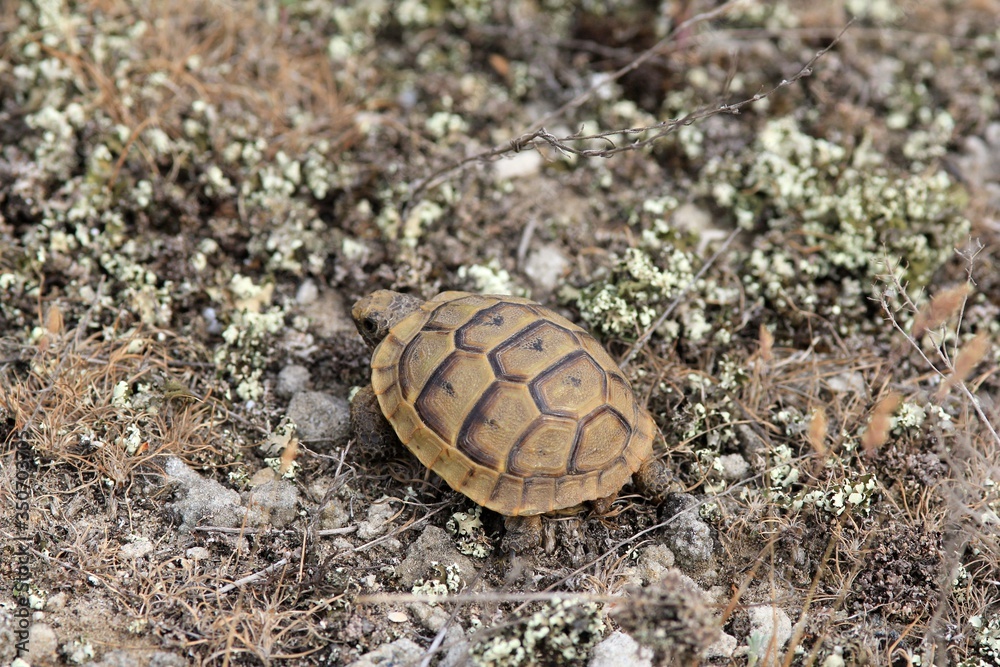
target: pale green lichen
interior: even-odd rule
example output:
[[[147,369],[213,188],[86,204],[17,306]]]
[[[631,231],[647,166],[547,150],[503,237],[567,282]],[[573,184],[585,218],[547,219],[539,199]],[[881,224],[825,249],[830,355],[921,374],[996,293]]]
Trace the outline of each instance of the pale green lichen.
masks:
[[[694,274],[691,255],[675,248],[664,247],[655,259],[639,248],[628,248],[621,257],[616,258],[609,276],[582,289],[575,300],[583,318],[593,327],[605,333],[635,336],[647,329],[657,317],[657,305],[664,306],[693,281]]]
[[[866,289],[885,268],[885,257],[906,263],[902,279],[916,286],[926,285],[935,271],[952,256],[954,247],[967,235],[971,223],[960,214],[966,196],[943,169],[932,169],[910,174],[892,170],[866,141],[852,154],[836,143],[806,134],[790,116],[768,121],[751,150],[736,159],[712,159],[703,170],[700,187],[721,206],[730,209],[743,227],[762,223],[767,229],[746,258],[745,286],[748,296],[763,298],[779,312],[794,315],[799,308],[837,319],[846,334],[846,315],[862,315],[867,307]],[[945,116],[939,116],[939,145],[950,127]],[[822,283],[832,283],[836,289],[821,289]]]
[[[791,507],[796,510],[809,505],[837,516],[848,510],[867,514],[870,511],[872,500],[880,488],[875,474],[865,474],[859,476],[854,480],[849,480],[826,489],[818,489],[801,495],[791,502]]]
[[[456,273],[458,281],[465,284],[467,288],[475,292],[486,294],[517,295],[526,295],[525,290],[518,288],[514,283],[509,273],[501,267],[495,259],[484,265],[464,265],[459,267]]]
[[[416,580],[411,589],[412,594],[433,597],[441,597],[460,592],[463,585],[459,568],[457,564],[442,565],[436,561],[431,561],[430,565],[433,572],[432,576]],[[429,606],[436,606],[437,602],[433,599],[426,601]]]
[[[555,599],[530,616],[506,626],[499,633],[485,640],[474,643],[470,650],[470,665],[477,667],[517,667],[541,664],[554,666],[584,664],[593,646],[600,640],[606,626],[601,617],[600,608],[596,603],[569,599]]]
[[[486,558],[492,552],[493,544],[486,532],[481,519],[481,507],[476,506],[469,512],[456,512],[450,517],[445,526],[447,531],[454,536],[458,548],[461,553],[478,558]]]
[[[222,333],[224,343],[217,348],[213,358],[217,368],[234,382],[236,395],[242,400],[251,401],[259,399],[265,390],[260,381],[270,357],[268,340],[284,326],[284,312],[276,307],[263,310],[270,302],[273,285],[256,285],[247,276],[235,275],[230,282],[230,290],[236,306],[230,323]]]
[[[969,623],[975,631],[975,649],[979,657],[969,658],[960,663],[960,667],[992,667],[1000,662],[1000,614],[992,613],[984,615],[977,615],[970,618]]]

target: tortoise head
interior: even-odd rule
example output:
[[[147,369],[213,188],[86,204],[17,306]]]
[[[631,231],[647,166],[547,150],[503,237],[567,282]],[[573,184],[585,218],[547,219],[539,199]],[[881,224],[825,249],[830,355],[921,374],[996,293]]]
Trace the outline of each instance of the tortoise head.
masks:
[[[359,332],[369,346],[374,348],[383,340],[393,326],[422,305],[423,301],[416,297],[388,290],[379,290],[357,301],[352,308],[352,317]]]

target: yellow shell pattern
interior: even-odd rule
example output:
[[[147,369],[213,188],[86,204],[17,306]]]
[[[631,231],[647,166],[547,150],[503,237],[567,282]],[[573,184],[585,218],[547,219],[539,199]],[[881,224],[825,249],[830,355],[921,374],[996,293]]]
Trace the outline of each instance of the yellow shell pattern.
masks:
[[[531,515],[554,511],[616,494],[640,465],[651,457],[655,425],[647,411],[637,404],[630,386],[610,356],[590,334],[558,314],[528,299],[445,291],[396,324],[372,355],[372,384],[382,410],[405,446],[456,490],[484,506],[505,515]]]

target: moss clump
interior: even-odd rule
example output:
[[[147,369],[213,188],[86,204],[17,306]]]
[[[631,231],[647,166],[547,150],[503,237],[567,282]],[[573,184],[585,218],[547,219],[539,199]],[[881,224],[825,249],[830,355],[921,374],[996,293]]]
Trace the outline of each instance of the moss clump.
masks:
[[[582,602],[570,599],[555,599],[529,617],[505,626],[501,633],[474,644],[470,652],[470,664],[474,667],[517,667],[531,665],[547,667],[582,664],[605,630],[598,605],[592,602]]]

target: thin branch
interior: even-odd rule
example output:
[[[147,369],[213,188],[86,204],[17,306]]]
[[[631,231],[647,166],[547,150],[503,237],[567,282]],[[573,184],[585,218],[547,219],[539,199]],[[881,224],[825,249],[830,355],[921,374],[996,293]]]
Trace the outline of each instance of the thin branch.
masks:
[[[491,162],[511,153],[517,153],[524,150],[537,150],[544,145],[564,154],[585,157],[607,157],[652,145],[680,128],[710,117],[722,114],[737,115],[746,107],[762,100],[812,74],[815,64],[839,43],[848,29],[853,25],[853,19],[846,24],[828,46],[820,50],[789,79],[784,79],[769,89],[734,103],[702,107],[678,119],[668,120],[650,126],[617,129],[589,135],[579,133],[557,138],[543,127],[542,123],[549,122],[569,110],[578,106],[602,86],[614,81],[655,55],[667,41],[673,39],[680,29],[689,27],[693,22],[714,18],[736,1],[732,0],[713,11],[698,15],[681,24],[666,37],[634,60],[559,109],[535,124],[525,133],[513,139],[506,144],[465,158],[435,171],[415,184],[412,194],[405,207],[415,205],[425,191],[437,185],[447,176],[473,162]],[[619,135],[630,136],[649,133],[653,136],[620,146],[611,141],[610,137]],[[611,148],[598,149],[574,147],[575,142],[606,141]]]

